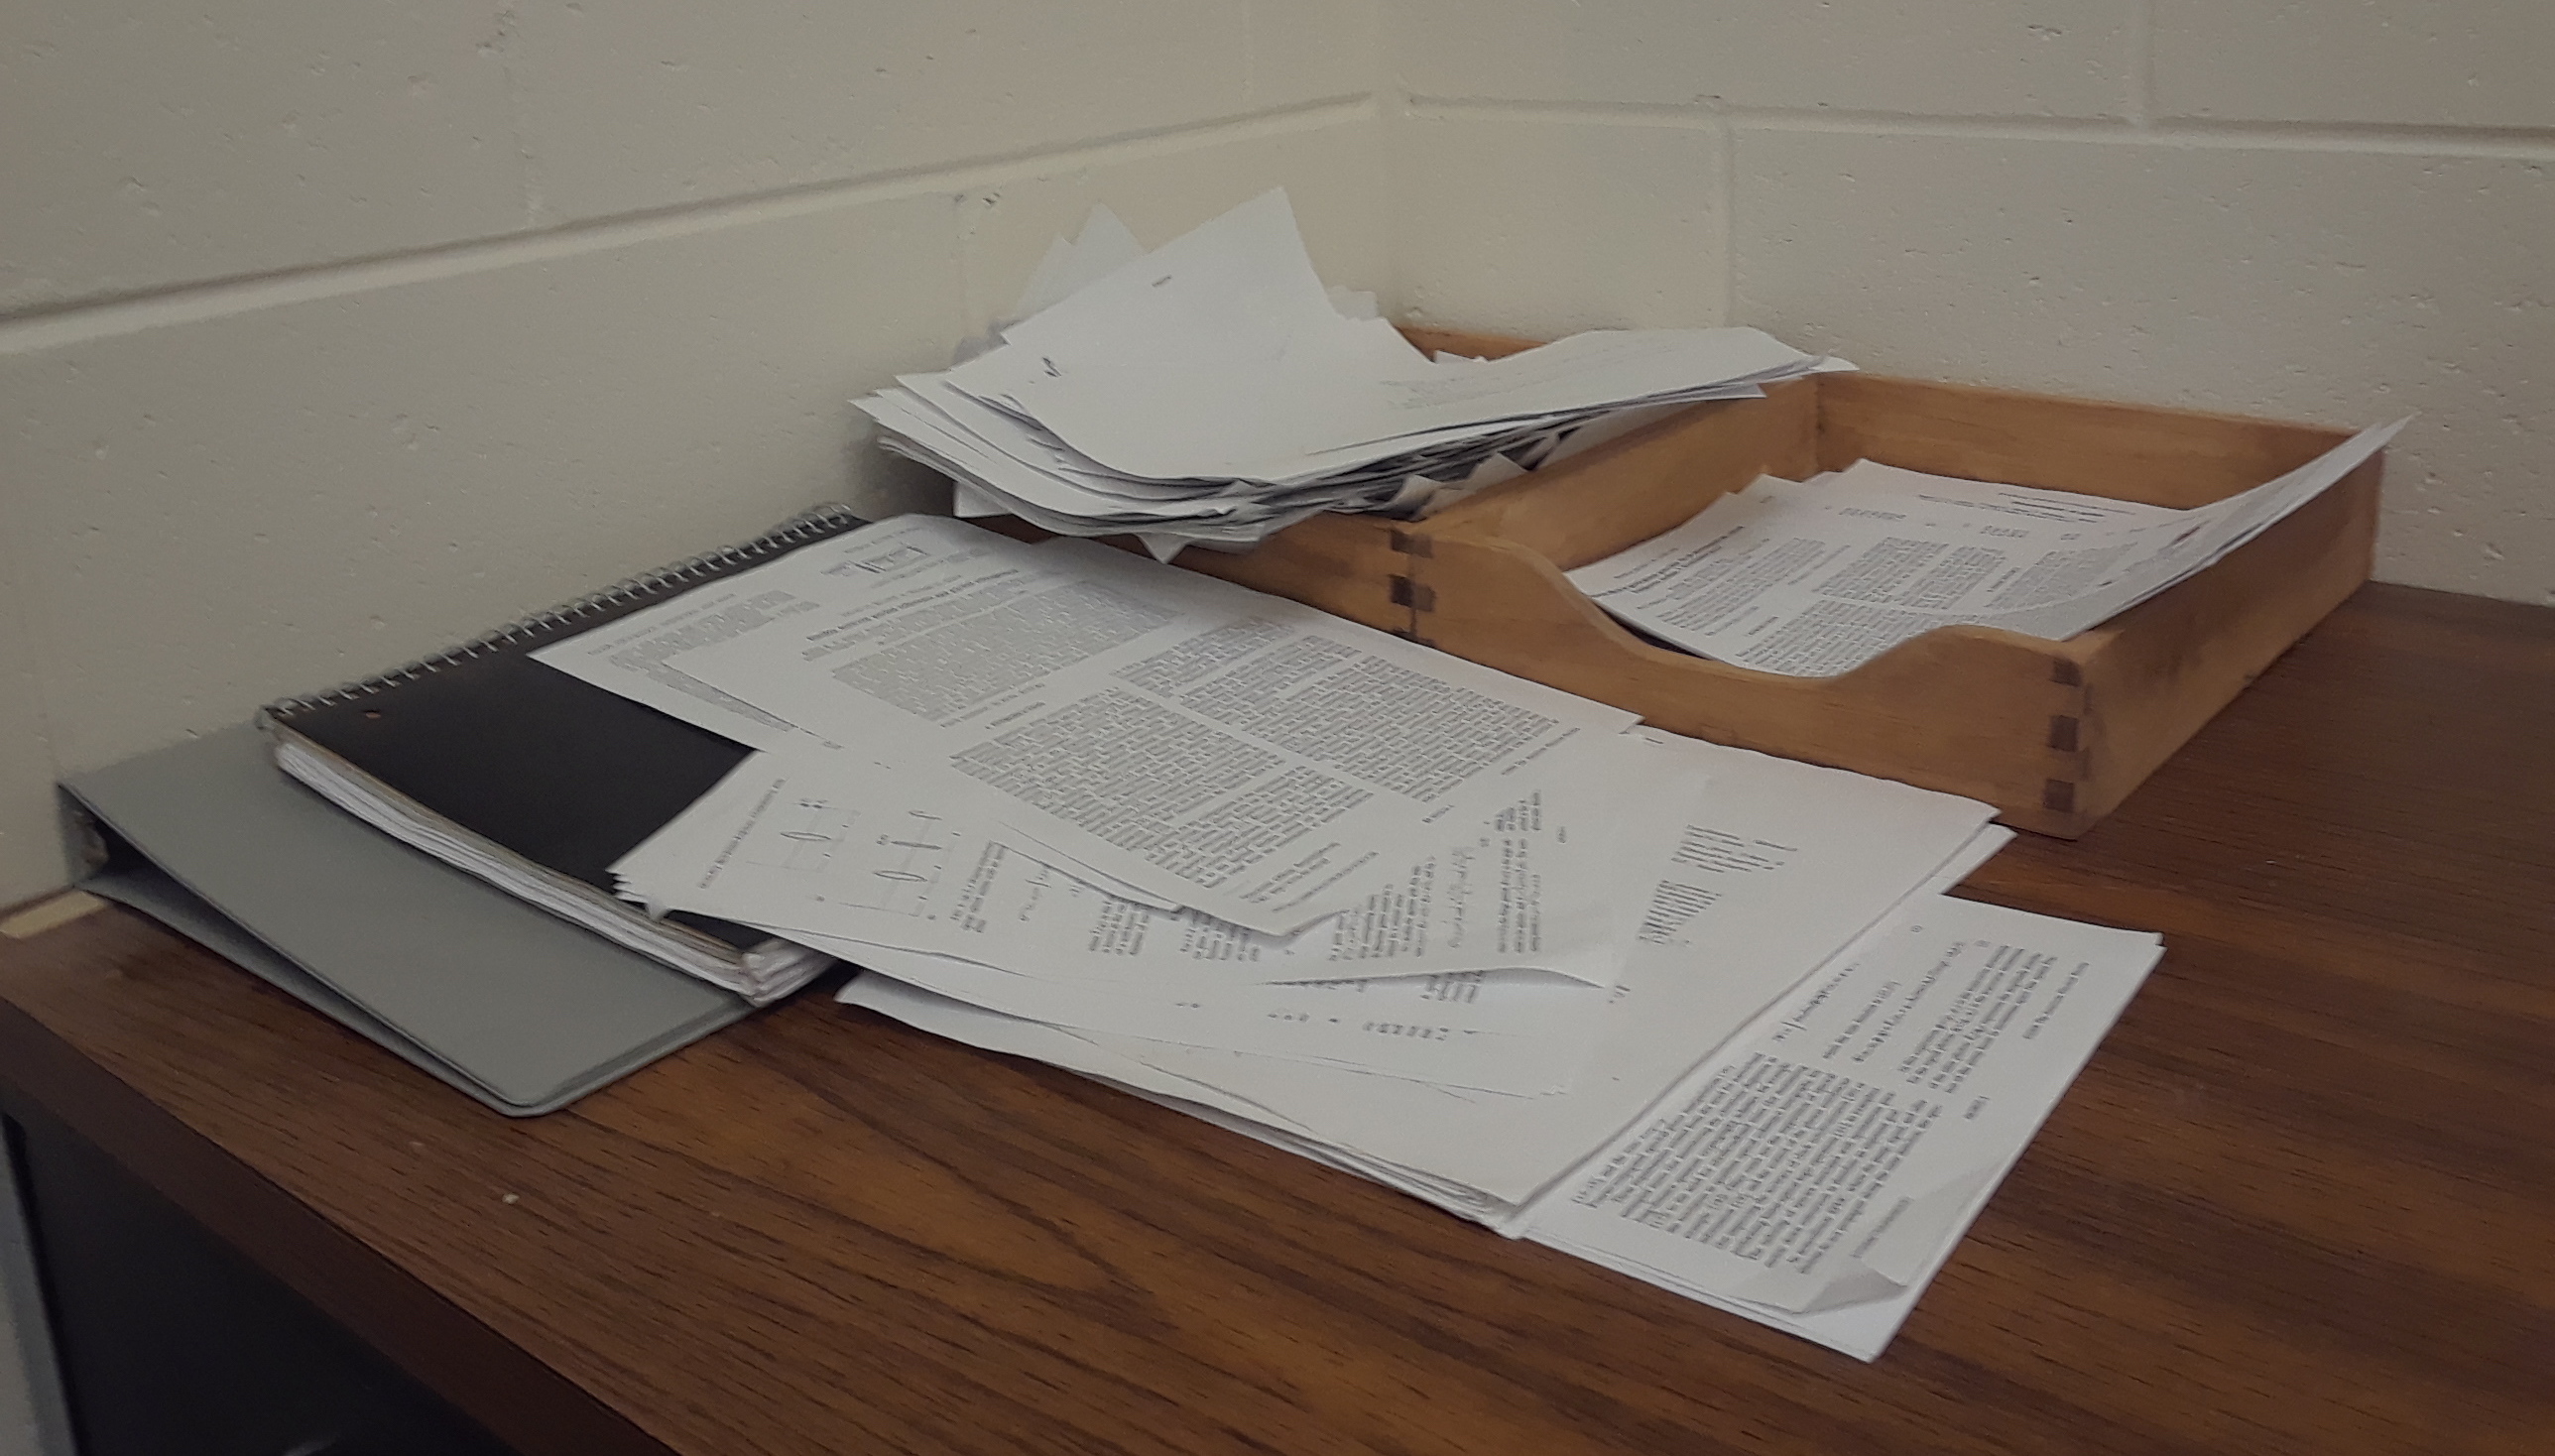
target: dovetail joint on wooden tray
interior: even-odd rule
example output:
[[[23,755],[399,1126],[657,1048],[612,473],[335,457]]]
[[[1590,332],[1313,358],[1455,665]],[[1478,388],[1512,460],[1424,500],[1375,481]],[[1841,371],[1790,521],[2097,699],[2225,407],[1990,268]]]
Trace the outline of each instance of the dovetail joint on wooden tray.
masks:
[[[1433,586],[1417,580],[1411,574],[1394,573],[1387,577],[1388,597],[1393,605],[1408,609],[1408,626],[1393,628],[1395,635],[1424,646],[1435,646],[1434,640],[1423,631],[1423,616],[1436,608],[1436,592]],[[1415,560],[1434,559],[1434,540],[1428,533],[1397,528],[1390,529],[1388,541],[1391,550]]]

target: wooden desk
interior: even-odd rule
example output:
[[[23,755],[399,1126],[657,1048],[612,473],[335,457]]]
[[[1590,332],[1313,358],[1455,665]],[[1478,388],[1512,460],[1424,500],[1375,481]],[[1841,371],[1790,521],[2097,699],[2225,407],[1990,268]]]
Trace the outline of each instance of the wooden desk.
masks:
[[[945,1043],[803,998],[545,1120],[505,1122],[137,917],[104,912],[6,949],[0,968],[0,1074],[529,1455],[556,1452],[2555,1452],[2555,613],[2372,587],[2298,648],[2119,813],[2077,844],[2027,839],[1985,870],[1971,893],[2029,909],[2164,931],[2169,954],[1881,1362],[1868,1367],[1052,1070]]]

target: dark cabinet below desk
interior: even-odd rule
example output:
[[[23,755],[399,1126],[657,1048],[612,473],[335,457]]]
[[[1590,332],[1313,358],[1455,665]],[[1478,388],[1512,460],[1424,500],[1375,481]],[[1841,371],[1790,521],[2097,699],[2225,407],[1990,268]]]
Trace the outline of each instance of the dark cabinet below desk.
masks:
[[[82,1456],[510,1456],[503,1446],[145,1186],[97,1149],[41,1115],[5,1124],[15,1154],[66,1397]]]

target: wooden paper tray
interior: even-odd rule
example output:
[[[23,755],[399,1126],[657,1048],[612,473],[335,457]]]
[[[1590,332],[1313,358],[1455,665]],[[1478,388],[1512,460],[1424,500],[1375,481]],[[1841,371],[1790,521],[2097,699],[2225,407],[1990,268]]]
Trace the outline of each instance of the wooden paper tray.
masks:
[[[1423,523],[1327,514],[1292,527],[1244,556],[1189,549],[1178,564],[1305,602],[1523,676],[1633,710],[1661,729],[1983,798],[2014,826],[2073,838],[2100,820],[2240,690],[2370,576],[2381,464],[2376,457],[2214,566],[2092,630],[2061,642],[1969,625],[1935,630],[1834,678],[1796,678],[1716,663],[1646,643],[1609,617],[1561,574],[1668,530],[1764,473],[1797,479],[1865,457],[1917,470],[2179,507],[2202,505],[2287,472],[2349,437],[2343,430],[2195,412],[2098,403],[1856,374],[1830,374],[1778,386],[1764,400],[1701,405],[1557,467],[1495,487]],[[1499,355],[1527,341],[1408,329],[1423,346]]]

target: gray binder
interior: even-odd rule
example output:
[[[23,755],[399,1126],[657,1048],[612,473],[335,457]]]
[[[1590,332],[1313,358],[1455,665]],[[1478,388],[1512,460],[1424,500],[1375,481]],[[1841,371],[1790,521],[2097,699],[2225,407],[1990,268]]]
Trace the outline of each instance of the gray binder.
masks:
[[[125,847],[82,887],[151,914],[496,1110],[519,1117],[546,1113],[750,1013],[747,1002],[574,926],[359,822],[281,774],[262,735],[246,724],[67,781],[63,789]]]

